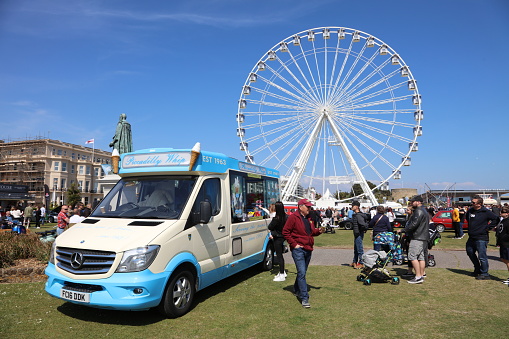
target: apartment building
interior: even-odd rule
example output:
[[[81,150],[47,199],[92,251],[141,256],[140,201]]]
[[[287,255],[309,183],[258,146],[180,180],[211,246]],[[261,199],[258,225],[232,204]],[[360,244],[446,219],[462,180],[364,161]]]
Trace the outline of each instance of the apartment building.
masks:
[[[38,138],[32,140],[14,141],[7,141],[0,140],[0,190],[11,190],[15,187],[19,189],[25,187],[29,198],[25,202],[32,202],[37,204],[58,205],[66,203],[66,191],[74,182],[81,192],[82,202],[91,204],[103,198],[103,194],[98,191],[98,182],[105,174],[101,165],[111,163],[111,152],[73,144],[57,140]],[[2,207],[15,204],[20,195],[12,195],[12,199],[6,192],[0,192],[0,203]]]

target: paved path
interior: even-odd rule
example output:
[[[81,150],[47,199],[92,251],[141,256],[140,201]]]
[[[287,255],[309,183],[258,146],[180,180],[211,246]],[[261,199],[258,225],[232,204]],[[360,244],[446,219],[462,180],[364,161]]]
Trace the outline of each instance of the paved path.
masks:
[[[324,249],[316,248],[314,249],[310,265],[321,265],[330,266],[347,265],[351,263],[353,256],[353,249]],[[473,270],[473,266],[465,251],[463,250],[439,250],[433,249],[429,252],[435,256],[436,266],[434,266],[440,268],[463,269],[469,269]],[[499,251],[488,251],[489,268],[495,270],[507,270],[507,266],[499,260]],[[285,254],[285,261],[289,263],[294,263],[290,252]]]

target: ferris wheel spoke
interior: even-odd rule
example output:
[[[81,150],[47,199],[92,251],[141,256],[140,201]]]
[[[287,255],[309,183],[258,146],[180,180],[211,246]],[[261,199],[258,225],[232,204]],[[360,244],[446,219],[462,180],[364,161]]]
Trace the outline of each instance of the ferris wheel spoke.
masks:
[[[378,115],[397,114],[409,114],[409,113],[413,114],[415,111],[415,109],[389,109],[387,110],[356,110],[354,111],[355,115]]]
[[[368,107],[386,104],[389,103],[393,103],[399,101],[407,100],[412,98],[412,95],[403,95],[405,96],[396,97],[372,102],[361,104],[349,106],[348,105],[347,109],[355,109],[359,108]]]
[[[406,156],[405,155],[405,154],[389,145],[387,142],[384,142],[367,133],[351,124],[345,122],[345,125],[349,127],[349,130],[353,130],[364,136],[368,139],[372,141],[402,157]],[[396,138],[397,138],[395,134],[389,133],[385,131],[379,129],[379,133]],[[374,130],[374,128],[366,125],[367,128]]]
[[[377,75],[379,76],[383,67],[385,67],[389,62],[389,60],[385,60],[387,61],[380,65],[374,70],[364,78],[357,83],[357,84],[347,91],[344,92],[344,96],[352,96],[354,92],[358,95],[362,94],[381,84],[385,83],[399,72],[399,69],[393,71],[389,73],[384,75],[375,81],[369,84],[365,88],[359,89],[365,84],[372,79],[373,76]]]
[[[374,52],[370,58],[365,61],[363,66],[360,69],[352,78],[342,89],[342,92],[347,93],[349,89],[355,82],[373,62],[377,55]]]
[[[280,73],[277,73],[278,78],[286,83],[290,88],[294,90],[297,94],[294,93],[287,89],[264,77],[260,76],[260,79],[268,85],[272,86],[304,103],[306,103],[309,101],[313,101],[313,98],[310,97],[305,93],[299,90],[298,88],[285,78],[281,77]],[[257,88],[253,88],[257,91],[261,91],[261,90]],[[269,69],[271,69],[270,66]],[[295,80],[298,81],[298,79]]]
[[[273,129],[269,131],[263,131],[257,135],[253,137],[249,138],[246,139],[246,142],[250,143],[260,139],[264,139],[269,136],[280,133],[282,131],[284,131],[291,127],[292,129],[297,127],[299,126],[294,126],[294,124],[285,124],[287,125],[280,126]]]
[[[294,127],[288,130],[279,136],[275,138],[271,141],[266,142],[257,149],[251,152],[251,154],[255,155],[260,152],[266,149],[280,141],[285,138],[291,135],[292,135],[292,139],[301,134],[305,132],[301,126],[294,126]],[[274,133],[269,134],[263,134],[264,138],[272,134]],[[283,131],[282,130],[282,129],[278,131],[279,132]]]
[[[255,123],[243,126],[246,130],[248,129],[260,127],[264,127],[273,125],[277,124],[293,122],[296,119],[293,117],[288,117],[284,118],[272,120],[269,120],[258,123]]]
[[[349,123],[345,121],[343,122],[352,128],[354,128],[353,125],[355,125],[363,128],[369,130],[376,132],[379,134],[384,135],[388,137],[396,139],[409,143],[413,141],[413,139],[410,139],[391,132],[380,129],[373,126],[362,123],[361,122],[352,120],[351,123]],[[372,135],[369,136],[373,137]]]
[[[377,158],[384,162],[391,170],[396,168],[386,159],[368,145],[361,139],[356,135],[350,131],[347,130],[347,133],[353,137],[369,151]],[[369,166],[374,173],[381,179],[383,179],[383,177],[376,168],[372,165],[372,161],[366,158],[364,154],[349,137],[345,134],[345,139],[349,142],[351,146],[357,153],[365,162],[367,166]]]
[[[286,108],[292,110],[299,110],[299,108],[302,112],[302,107],[289,105],[282,104],[274,102],[271,102],[263,100],[253,100],[249,99],[249,100],[246,99],[247,102],[255,104],[260,104],[266,106],[282,108]]]
[[[279,61],[282,66],[288,73],[295,82],[301,87],[304,92],[300,90],[292,83],[279,72],[273,68],[267,65],[267,69],[273,73],[276,77],[285,83],[293,89],[300,95],[305,98],[310,102],[318,102],[318,99],[314,97],[307,94],[310,88],[306,88],[287,66]],[[266,80],[267,83],[274,83],[267,79]]]
[[[302,47],[302,45],[300,45],[301,52],[309,73],[309,77],[310,76],[314,86],[312,88],[310,84],[310,89],[313,88],[318,89],[318,87],[315,80],[312,72],[308,61],[307,56]],[[320,97],[317,93],[317,102],[320,103],[321,103]],[[307,83],[309,83],[306,76],[303,74],[302,74],[305,78]],[[315,92],[314,90],[313,92]]]
[[[272,151],[270,155],[265,158],[260,164],[262,165],[274,158],[278,159],[279,162],[282,163],[290,156],[293,150],[301,144],[306,135],[304,130],[300,129],[302,130],[298,133],[293,130],[286,133],[278,138],[276,142],[278,142],[287,137],[292,136],[289,138],[276,149]],[[299,136],[300,138],[293,146],[290,150],[290,152],[287,152],[286,149],[289,145],[295,141]],[[285,156],[280,159],[278,158],[278,154],[284,151]]]
[[[298,141],[294,143],[290,150],[286,152],[279,162],[275,167],[275,169],[278,169],[282,167],[291,155],[292,156],[298,147],[306,140],[306,135],[305,133],[300,136],[300,137]],[[290,166],[287,166],[288,168],[287,176],[289,176],[291,171],[295,166],[298,159],[296,156]]]
[[[361,97],[357,96],[353,96],[349,98],[349,104],[353,104],[377,97],[378,96],[388,93],[392,93],[393,91],[406,85],[406,81],[401,83],[397,84],[377,91],[366,95]]]
[[[319,90],[321,94],[321,103],[324,104],[325,102],[325,95],[322,84],[321,78],[321,74],[319,66],[317,53],[313,53],[313,54],[315,61],[316,70],[316,74],[318,78],[318,89],[316,90]],[[312,41],[313,50],[316,51],[316,49],[314,41]],[[326,59],[327,53],[324,53]],[[326,69],[326,66],[323,68]]]
[[[295,117],[302,114],[306,114],[304,111],[300,110],[286,110],[282,111],[267,111],[263,112],[263,116],[291,116]],[[260,111],[247,111],[249,112],[244,111],[243,114],[246,116],[255,116],[257,117],[261,115]],[[414,112],[413,110],[412,113]]]
[[[327,97],[330,98],[332,93],[333,88],[333,81],[336,69],[336,66],[339,54],[340,39],[338,37],[334,55],[334,60],[331,72],[330,81],[330,83],[327,90]]]
[[[335,83],[333,87],[334,87],[334,91],[332,92],[331,97],[337,96],[336,95],[341,91],[341,87],[339,85],[338,87],[339,81],[340,81],[345,67],[351,53],[353,44],[353,39],[350,43],[349,47],[346,52],[345,55],[344,59]]]
[[[387,120],[371,118],[363,116],[358,116],[354,114],[348,117],[355,120],[359,120],[371,122],[383,124],[394,126],[399,126],[403,127],[412,128],[415,126],[412,124],[391,120]]]
[[[357,54],[354,60],[347,73],[344,77],[341,83],[338,88],[339,89],[341,89],[342,93],[345,89],[344,86],[346,82],[350,76],[354,69],[356,67],[364,52],[366,47],[365,48],[365,44],[359,54]]]
[[[306,93],[310,92],[311,96],[305,94],[304,96],[308,98],[308,100],[317,103],[321,102],[317,93],[313,89],[308,79],[302,70],[298,62],[295,58],[292,52],[289,50],[288,52],[293,65],[296,66],[299,72],[306,83],[307,87],[302,83],[299,79],[288,67],[285,63],[279,62],[282,66],[288,73],[300,86]]]
[[[258,89],[255,90],[260,93],[266,97],[277,99],[278,99],[281,101],[293,104],[299,106],[297,105],[307,104],[308,103],[302,100],[294,100],[284,96],[279,95],[269,91]]]

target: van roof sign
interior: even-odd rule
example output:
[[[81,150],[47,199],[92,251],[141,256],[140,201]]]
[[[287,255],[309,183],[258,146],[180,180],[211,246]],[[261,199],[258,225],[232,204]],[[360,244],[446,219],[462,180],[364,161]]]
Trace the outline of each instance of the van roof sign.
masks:
[[[189,171],[189,167],[191,162],[191,149],[153,148],[122,154],[121,158],[119,174],[129,174],[163,172],[178,172]],[[220,153],[201,151],[196,162],[192,167],[192,171],[216,173],[226,173],[229,169],[242,171],[264,176],[279,177],[279,171],[261,166],[240,161]]]

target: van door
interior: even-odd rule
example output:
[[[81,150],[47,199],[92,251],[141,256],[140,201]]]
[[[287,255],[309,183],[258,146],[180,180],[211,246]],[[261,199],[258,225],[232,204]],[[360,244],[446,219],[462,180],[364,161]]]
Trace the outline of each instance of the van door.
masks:
[[[202,274],[219,268],[225,265],[224,255],[229,251],[229,234],[230,230],[227,221],[227,216],[228,210],[224,208],[224,197],[220,178],[209,178],[203,181],[202,185],[193,205],[191,216],[196,215],[199,211],[201,201],[210,201],[212,209],[212,216],[209,222],[205,224],[199,223],[193,226],[196,230],[191,234],[194,238],[193,243],[194,254],[201,266]],[[222,276],[222,273],[218,272],[217,273]]]

